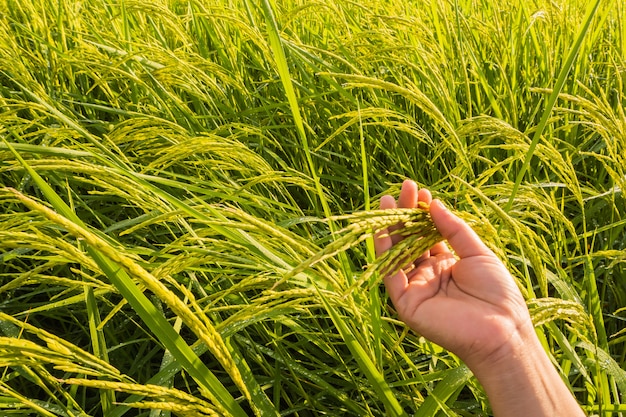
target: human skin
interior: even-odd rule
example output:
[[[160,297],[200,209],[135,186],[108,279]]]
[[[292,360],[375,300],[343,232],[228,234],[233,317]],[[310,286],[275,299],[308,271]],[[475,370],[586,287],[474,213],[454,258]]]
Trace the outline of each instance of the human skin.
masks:
[[[448,244],[440,242],[423,254],[406,254],[411,261],[401,270],[384,278],[386,289],[400,319],[416,332],[457,355],[469,367],[485,389],[495,416],[500,417],[577,417],[585,415],[554,367],[538,339],[524,299],[514,279],[501,261],[482,241],[470,226],[452,213],[426,189],[418,189],[415,182],[408,180],[403,183],[398,201],[388,195],[381,198],[380,209],[403,208],[416,208],[419,201],[428,204],[433,222]],[[401,237],[381,230],[375,238],[375,252],[379,255],[391,248]]]

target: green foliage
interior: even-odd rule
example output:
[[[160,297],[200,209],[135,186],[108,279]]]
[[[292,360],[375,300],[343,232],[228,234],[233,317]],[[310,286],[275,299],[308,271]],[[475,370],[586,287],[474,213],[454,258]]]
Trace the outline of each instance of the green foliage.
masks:
[[[405,329],[386,298],[376,271],[400,267],[372,256],[371,233],[400,219],[424,232],[406,244],[417,253],[439,237],[423,211],[371,212],[382,193],[397,194],[402,179],[413,178],[463,214],[518,278],[544,346],[585,411],[603,416],[626,414],[626,217],[626,77],[626,8],[620,0],[589,4],[581,0],[510,2],[465,0],[383,1],[278,0],[40,1],[0,0],[0,414],[60,416],[367,415],[489,415],[490,409],[481,387],[456,357]]]

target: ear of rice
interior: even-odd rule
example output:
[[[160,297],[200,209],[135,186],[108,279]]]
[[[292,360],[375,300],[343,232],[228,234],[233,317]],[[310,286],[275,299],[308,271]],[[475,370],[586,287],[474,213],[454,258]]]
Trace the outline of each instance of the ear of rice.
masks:
[[[347,222],[348,225],[334,233],[335,240],[320,251],[302,262],[284,276],[283,281],[300,273],[327,259],[356,246],[380,232],[394,225],[403,225],[389,234],[404,237],[389,250],[377,258],[367,269],[356,282],[349,287],[347,291],[351,291],[355,287],[369,281],[375,272],[380,272],[383,276],[395,273],[403,267],[409,258],[418,256],[443,239],[432,222],[428,206],[422,205],[418,208],[409,209],[375,210],[331,217],[326,221],[339,222]]]

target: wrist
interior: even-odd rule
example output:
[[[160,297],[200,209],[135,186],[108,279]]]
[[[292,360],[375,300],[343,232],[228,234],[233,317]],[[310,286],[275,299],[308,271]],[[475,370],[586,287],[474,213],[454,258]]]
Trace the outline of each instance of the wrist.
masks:
[[[528,322],[505,333],[491,341],[495,347],[488,355],[470,356],[464,361],[476,376],[487,380],[498,377],[502,371],[507,371],[512,372],[519,368],[526,368],[529,361],[534,363],[539,358],[549,360],[539,340],[529,317]]]
[[[534,328],[530,325],[511,336],[505,344],[493,355],[492,360],[468,365],[485,389],[495,416],[547,416],[554,417],[563,416],[574,417],[585,416],[580,407],[550,360],[548,355],[543,348],[535,332]]]

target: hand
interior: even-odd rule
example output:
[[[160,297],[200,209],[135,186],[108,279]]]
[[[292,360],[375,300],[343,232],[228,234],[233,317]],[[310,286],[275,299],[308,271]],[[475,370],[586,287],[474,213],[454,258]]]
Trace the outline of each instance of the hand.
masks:
[[[412,262],[395,274],[384,278],[387,290],[400,318],[419,334],[458,355],[472,369],[492,362],[500,355],[508,355],[507,344],[521,332],[533,332],[533,328],[525,302],[513,278],[503,264],[467,224],[452,213],[439,201],[433,201],[430,192],[424,188],[419,190],[413,181],[404,181],[397,205],[401,208],[416,208],[419,201],[430,205],[430,213],[436,227],[455,252],[456,257],[444,242],[439,243],[423,254],[406,254]],[[401,238],[384,232],[378,233],[375,242],[377,256],[386,251]],[[396,208],[396,203],[392,196],[384,196],[381,201],[381,209]]]
[[[400,318],[418,333],[459,356],[470,368],[485,388],[494,414],[499,417],[583,417],[584,413],[552,364],[536,335],[527,307],[514,279],[503,264],[466,223],[452,213],[439,201],[433,201],[430,192],[425,189],[419,190],[413,181],[404,181],[397,205],[401,208],[415,208],[420,201],[429,204],[431,217],[438,230],[456,254],[456,257],[444,242],[437,244],[425,253],[407,254],[403,258],[412,259],[402,270],[384,278],[385,285]],[[376,235],[375,244],[377,255],[383,254],[403,237],[382,231]],[[396,201],[390,196],[384,196],[380,204],[382,209],[396,208]]]

